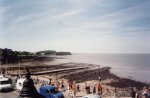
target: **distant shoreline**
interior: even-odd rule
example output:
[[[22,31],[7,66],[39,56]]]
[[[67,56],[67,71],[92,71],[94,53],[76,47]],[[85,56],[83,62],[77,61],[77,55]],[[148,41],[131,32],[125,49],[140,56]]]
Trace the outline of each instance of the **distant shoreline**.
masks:
[[[30,61],[41,60],[45,60],[46,58],[46,61],[49,57],[49,56],[53,55],[57,56],[62,55],[62,56],[67,55],[72,55],[72,53],[70,52],[58,51],[50,50],[46,50],[35,52],[36,53],[25,51],[14,51],[11,49],[6,48],[4,49],[0,48],[0,63],[3,64],[14,64],[19,63],[25,61]]]

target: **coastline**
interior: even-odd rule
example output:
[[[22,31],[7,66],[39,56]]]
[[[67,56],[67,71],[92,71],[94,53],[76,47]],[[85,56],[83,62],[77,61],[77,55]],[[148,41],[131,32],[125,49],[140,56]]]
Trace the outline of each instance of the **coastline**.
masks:
[[[139,81],[136,81],[131,79],[119,77],[119,76],[112,73],[111,72],[111,68],[109,67],[103,67],[99,69],[99,67],[98,66],[93,64],[79,63],[63,63],[61,64],[51,65],[33,66],[31,65],[27,67],[26,65],[26,67],[30,69],[35,69],[31,71],[33,75],[35,74],[44,77],[48,78],[52,78],[52,76],[54,80],[57,76],[57,79],[65,79],[67,81],[76,81],[78,83],[83,83],[89,81],[98,81],[99,75],[101,78],[101,82],[105,85],[112,87],[120,88],[135,87],[138,89],[142,89],[145,85],[146,86],[148,85]],[[15,68],[14,70],[10,71],[8,71],[10,75],[15,75],[19,73],[14,73]],[[43,72],[46,71],[48,72],[42,74],[37,72]],[[23,69],[19,72],[24,73],[24,69]],[[105,82],[105,81],[109,81],[110,82]],[[9,69],[11,69],[10,67]],[[15,72],[17,72],[16,70]]]

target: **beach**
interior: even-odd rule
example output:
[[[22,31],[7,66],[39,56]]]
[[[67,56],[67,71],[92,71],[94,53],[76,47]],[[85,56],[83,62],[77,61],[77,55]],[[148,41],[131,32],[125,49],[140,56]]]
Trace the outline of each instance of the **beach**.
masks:
[[[23,78],[26,71],[24,70],[29,69],[32,75],[33,79],[36,83],[38,78],[40,82],[38,82],[36,86],[38,90],[42,85],[46,85],[50,83],[49,82],[50,78],[55,86],[59,87],[59,90],[63,91],[65,96],[67,96],[68,95],[67,88],[70,83],[75,83],[75,85],[79,84],[80,86],[80,92],[77,92],[76,96],[83,96],[87,94],[85,90],[85,84],[87,84],[90,88],[90,93],[92,93],[93,85],[98,85],[98,83],[100,83],[102,87],[103,91],[103,97],[109,98],[107,97],[112,96],[114,96],[114,91],[115,91],[119,92],[117,96],[124,97],[130,97],[130,92],[132,88],[136,88],[137,92],[141,92],[144,86],[147,86],[148,84],[142,81],[139,81],[133,78],[129,77],[124,77],[119,73],[114,72],[115,67],[113,66],[114,64],[112,63],[112,67],[108,59],[108,63],[104,65],[104,61],[103,60],[101,65],[101,62],[99,58],[94,56],[87,59],[87,54],[86,57],[79,55],[81,57],[77,58],[78,56],[77,55],[73,55],[71,56],[61,56],[49,57],[45,59],[47,60],[37,60],[26,62],[22,62],[18,64],[11,64],[3,65],[2,68],[3,69],[9,74],[13,76],[19,75]],[[58,81],[59,85],[63,79],[65,87],[62,90],[60,85],[59,86],[57,84]],[[128,72],[127,67],[126,69],[125,68],[127,74]],[[119,66],[123,68],[125,67],[123,66]],[[95,94],[98,94],[97,90]],[[129,67],[128,68],[128,69],[132,67],[133,66]],[[121,69],[116,70],[120,71]],[[77,57],[73,57],[76,56],[77,56]]]
[[[63,79],[65,87],[64,95],[68,96],[67,95],[67,88],[70,82],[81,85],[80,86],[80,88],[81,92],[78,92],[76,96],[81,96],[86,95],[85,88],[84,90],[85,84],[86,82],[89,87],[90,85],[90,93],[92,93],[92,85],[97,84],[100,82],[103,88],[103,96],[106,97],[113,96],[114,92],[114,89],[118,89],[116,90],[121,91],[120,96],[129,97],[130,95],[130,90],[131,88],[135,88],[140,91],[142,90],[144,86],[147,86],[147,84],[137,81],[127,78],[123,78],[118,76],[118,75],[112,73],[111,71],[111,67],[101,67],[93,64],[79,63],[63,63],[61,64],[54,64],[50,65],[46,64],[30,65],[31,64],[27,65],[24,64],[25,68],[31,69],[30,70],[32,75],[33,80],[35,80],[38,78],[40,81],[40,83],[38,83],[37,88],[38,88],[43,85],[45,85],[49,83],[49,80],[50,78],[57,87],[56,82],[62,83],[61,82]],[[18,66],[18,64],[14,70],[10,65],[7,69],[8,70],[8,74],[15,76],[19,73],[21,77],[24,77],[25,71],[23,65],[20,69],[16,69]],[[62,90],[61,87],[59,86],[59,90]],[[12,66],[15,67],[15,66],[16,65]],[[13,71],[16,70],[15,72]],[[100,81],[99,79],[100,76]]]

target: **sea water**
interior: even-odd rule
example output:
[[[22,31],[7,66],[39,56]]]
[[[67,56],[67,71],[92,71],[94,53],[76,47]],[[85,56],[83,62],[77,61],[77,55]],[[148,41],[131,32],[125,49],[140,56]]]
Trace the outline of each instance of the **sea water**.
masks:
[[[113,73],[121,77],[123,77],[133,79],[138,81],[149,82],[150,82],[150,54],[89,54],[85,53],[81,54],[77,53],[78,54],[75,54],[67,56],[60,56],[63,58],[59,59],[56,59],[55,62],[64,63],[70,63],[68,62],[79,63],[96,64],[98,66],[104,67],[108,66],[112,68],[111,71]]]

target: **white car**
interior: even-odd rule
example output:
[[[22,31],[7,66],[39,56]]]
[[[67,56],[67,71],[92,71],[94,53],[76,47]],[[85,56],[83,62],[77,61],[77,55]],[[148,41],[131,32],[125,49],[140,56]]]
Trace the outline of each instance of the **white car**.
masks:
[[[2,75],[0,75],[0,91],[4,91],[5,89],[5,91],[10,90],[13,88],[12,84],[12,80],[9,78],[5,77]]]
[[[92,94],[88,94],[82,97],[83,98],[103,98],[99,95]]]

